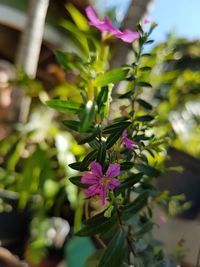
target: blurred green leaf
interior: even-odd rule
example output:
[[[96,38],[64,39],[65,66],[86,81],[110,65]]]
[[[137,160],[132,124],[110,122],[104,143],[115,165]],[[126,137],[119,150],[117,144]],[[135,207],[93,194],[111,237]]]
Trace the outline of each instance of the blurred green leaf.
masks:
[[[103,131],[104,134],[110,134],[115,133],[120,131],[121,132],[133,123],[129,122],[131,121],[121,121],[119,122],[113,123],[113,124],[104,128]]]
[[[126,239],[127,235],[122,229],[118,230],[113,238],[109,243],[98,265],[98,267],[112,267],[121,266],[128,253],[128,247],[127,249]]]
[[[82,104],[75,102],[65,100],[54,99],[46,101],[46,104],[50,107],[55,109],[61,112],[68,113],[76,114],[82,112],[83,112],[84,108]]]
[[[131,169],[134,165],[134,163],[132,162],[122,162],[124,163],[120,163],[120,170],[122,171]]]
[[[97,154],[97,150],[94,150],[92,151],[86,155],[82,161],[80,166],[80,170],[84,170],[87,169],[87,168],[90,164],[95,158]]]
[[[143,192],[132,202],[125,207],[123,211],[123,218],[126,220],[130,219],[133,216],[141,210],[147,205],[148,197],[148,192],[145,191]]]
[[[150,115],[142,115],[144,116],[140,116],[136,117],[137,122],[138,121],[145,122],[149,122],[155,119],[154,118],[154,117]]]
[[[81,31],[88,31],[89,29],[88,21],[87,20],[78,9],[73,6],[73,5],[69,3],[68,2],[65,6],[68,11],[70,14],[73,20],[77,26]]]
[[[137,81],[137,85],[143,87],[148,87],[152,88],[152,85],[150,83],[142,81],[138,82]]]
[[[119,131],[119,132],[111,134],[109,136],[106,141],[106,145],[107,149],[111,148],[118,140],[122,135],[122,131]]]
[[[69,120],[64,120],[63,123],[65,126],[75,131],[79,131],[80,126],[80,122],[79,121]]]
[[[136,101],[140,104],[139,105],[148,110],[152,110],[152,108],[153,108],[151,104],[144,100],[140,98],[139,97]]]
[[[97,162],[99,162],[103,167],[106,157],[106,143],[102,141],[100,144],[98,151],[97,158]]]
[[[160,171],[153,167],[149,165],[141,164],[135,164],[135,166],[138,170],[142,172],[148,176],[153,177],[157,177],[161,175],[161,171]]]
[[[119,69],[113,69],[106,72],[105,73],[98,76],[94,79],[94,85],[97,86],[105,86],[111,83],[115,83],[121,81],[125,79],[127,75],[129,70],[127,69],[121,68],[117,68]]]
[[[71,177],[68,179],[72,182],[71,183],[81,188],[87,188],[91,185],[87,184],[81,183],[81,177],[83,176],[73,176],[75,177]]]

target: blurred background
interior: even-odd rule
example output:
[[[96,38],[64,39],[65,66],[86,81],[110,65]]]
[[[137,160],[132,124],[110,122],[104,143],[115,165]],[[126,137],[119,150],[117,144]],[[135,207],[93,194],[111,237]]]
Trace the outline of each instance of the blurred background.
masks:
[[[62,128],[55,118],[57,114],[43,105],[44,101],[53,97],[76,99],[80,97],[75,88],[77,73],[61,69],[55,55],[55,50],[78,52],[81,57],[85,48],[81,46],[81,33],[75,40],[73,36],[73,17],[76,13],[71,5],[66,6],[66,2],[75,6],[80,13],[84,14],[84,9],[90,1],[73,0],[69,1],[59,0],[0,0],[0,162],[0,235],[1,245],[20,257],[25,254],[31,266],[75,266],[84,267],[83,262],[88,254],[95,249],[90,239],[72,238],[72,224],[79,225],[82,212],[82,196],[68,180],[68,176],[77,174],[66,165],[82,157],[84,149],[73,140],[71,133]],[[200,2],[196,0],[122,0],[92,0],[91,3],[102,17],[107,14],[117,26],[133,29],[138,22],[148,18],[159,24],[152,34],[153,43],[146,47],[146,52],[151,52],[153,56],[146,60],[147,66],[151,66],[152,70],[149,78],[154,88],[146,93],[146,98],[158,109],[160,122],[159,131],[164,134],[168,134],[170,139],[169,157],[166,164],[180,170],[179,172],[171,171],[160,179],[157,186],[163,190],[168,190],[172,195],[183,194],[190,203],[180,215],[173,216],[175,202],[171,203],[168,211],[158,208],[155,217],[163,222],[155,231],[155,237],[166,244],[166,252],[172,257],[183,258],[186,266],[195,266],[200,245],[200,118]],[[133,56],[129,46],[112,39],[112,53],[110,57],[110,66],[117,67],[131,60]],[[0,258],[5,267],[6,252],[2,250]],[[77,258],[77,250],[83,251],[81,257]]]

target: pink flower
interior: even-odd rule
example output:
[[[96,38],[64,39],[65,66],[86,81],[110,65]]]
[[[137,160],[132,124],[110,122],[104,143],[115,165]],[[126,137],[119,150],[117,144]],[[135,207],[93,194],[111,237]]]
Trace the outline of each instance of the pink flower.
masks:
[[[102,32],[107,32],[124,41],[124,42],[131,43],[136,40],[140,37],[140,34],[137,32],[132,31],[128,29],[125,29],[123,32],[118,29],[111,21],[108,17],[104,17],[106,18],[104,20],[100,20],[97,15],[92,6],[90,4],[86,9],[86,14],[89,20],[89,24],[92,26],[96,27],[98,29]]]
[[[103,175],[102,168],[101,164],[97,162],[93,161],[91,164],[91,172],[88,172],[83,175],[85,176],[82,176],[81,181],[82,183],[91,184],[88,188],[84,191],[86,196],[90,197],[96,195],[100,195],[102,205],[105,205],[106,201],[106,193],[107,189],[111,190],[112,191],[121,184],[119,180],[114,178],[120,174],[120,164],[110,164],[105,175]]]
[[[149,18],[145,18],[144,21],[145,24],[150,23],[153,21]]]
[[[127,134],[127,130],[124,130],[122,133],[123,141],[124,142],[122,142],[124,146],[130,150],[133,149],[136,143],[127,137],[128,135]]]

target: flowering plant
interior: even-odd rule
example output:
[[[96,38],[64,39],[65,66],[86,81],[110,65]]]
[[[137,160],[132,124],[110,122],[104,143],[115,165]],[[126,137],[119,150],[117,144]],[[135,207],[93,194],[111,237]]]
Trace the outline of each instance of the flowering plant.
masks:
[[[146,33],[139,23],[136,33],[129,30],[121,31],[114,26],[108,18],[100,20],[91,6],[86,8],[86,13],[89,20],[89,24],[95,27],[103,33],[100,43],[91,34],[91,29],[79,25],[78,21],[72,16],[79,28],[69,23],[63,23],[64,27],[81,40],[81,53],[72,56],[73,60],[69,61],[71,54],[58,51],[56,55],[62,67],[67,71],[76,69],[78,78],[75,90],[79,90],[82,98],[76,101],[53,99],[46,102],[49,106],[72,116],[72,119],[64,120],[63,124],[72,131],[79,144],[85,146],[87,154],[76,162],[69,164],[71,168],[78,172],[78,176],[70,177],[70,181],[79,188],[83,188],[85,196],[85,210],[83,226],[75,233],[80,236],[93,236],[99,241],[102,247],[96,260],[95,266],[101,267],[142,266],[164,266],[169,264],[155,241],[149,236],[155,223],[153,217],[153,207],[155,203],[161,201],[161,195],[155,187],[154,178],[160,177],[162,165],[158,159],[163,146],[166,142],[165,137],[156,136],[154,132],[156,125],[156,111],[151,104],[147,102],[142,93],[144,88],[151,88],[151,84],[143,80],[144,74],[151,69],[143,64],[142,58],[151,56],[143,51],[144,46],[152,42],[149,37],[156,24],[152,23]],[[133,62],[120,68],[108,70],[108,59],[109,54],[108,39],[110,34],[128,43],[136,41],[133,47],[134,57]],[[90,199],[99,200],[99,209],[95,211],[96,215],[92,215],[90,204]],[[116,93],[113,92],[114,85],[121,81],[125,83],[123,90]],[[82,22],[85,19],[80,14]],[[119,108],[116,102],[121,103]],[[110,115],[115,117],[110,119]]]

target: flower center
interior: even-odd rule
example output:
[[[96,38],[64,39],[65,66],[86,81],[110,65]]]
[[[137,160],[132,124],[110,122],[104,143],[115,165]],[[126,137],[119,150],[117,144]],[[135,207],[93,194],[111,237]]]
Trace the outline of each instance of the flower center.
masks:
[[[110,180],[110,179],[105,176],[104,175],[101,179],[101,183],[105,185],[107,185]]]

